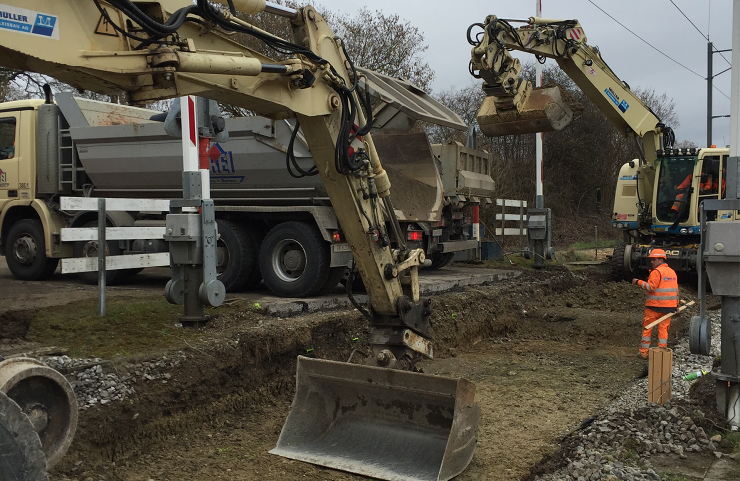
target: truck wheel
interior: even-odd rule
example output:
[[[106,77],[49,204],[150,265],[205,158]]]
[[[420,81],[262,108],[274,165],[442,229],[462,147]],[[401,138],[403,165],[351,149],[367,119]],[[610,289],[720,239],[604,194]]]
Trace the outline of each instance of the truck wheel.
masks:
[[[628,278],[631,274],[625,266],[624,259],[625,251],[628,246],[624,243],[620,243],[614,248],[610,264],[612,281],[619,282],[626,280],[632,280]]]
[[[258,245],[256,237],[253,233],[241,225],[231,221],[217,220],[218,230],[220,236],[217,246],[217,270],[218,278],[224,285],[228,293],[256,287],[262,279],[257,259]]]
[[[443,253],[435,252],[431,257],[431,266],[428,268],[434,270],[447,266],[452,260],[454,256],[454,252],[450,253]]]
[[[331,268],[326,282],[323,287],[319,290],[318,294],[321,295],[329,294],[333,293],[344,276],[347,267],[335,267]]]
[[[83,257],[93,257],[97,259],[98,253],[98,241],[90,241],[82,242],[74,242],[74,257],[78,258]],[[126,270],[106,270],[106,285],[114,285],[121,282],[125,278],[127,274]],[[84,284],[94,285],[98,285],[98,271],[82,272],[78,273],[79,278]],[[106,256],[116,256],[122,253],[117,241],[106,241]],[[89,228],[98,226],[97,220],[85,223],[83,227]]]
[[[259,260],[260,269],[266,285],[275,294],[282,297],[305,297],[317,294],[326,283],[330,270],[330,259],[329,244],[325,241],[315,226],[300,222],[291,221],[279,224],[268,232],[261,246]]]
[[[48,258],[45,253],[45,241],[42,223],[37,220],[25,219],[17,222],[10,228],[7,238],[7,245],[6,261],[9,269],[16,279],[23,280],[35,281],[45,279],[51,276],[59,263],[59,259]]]

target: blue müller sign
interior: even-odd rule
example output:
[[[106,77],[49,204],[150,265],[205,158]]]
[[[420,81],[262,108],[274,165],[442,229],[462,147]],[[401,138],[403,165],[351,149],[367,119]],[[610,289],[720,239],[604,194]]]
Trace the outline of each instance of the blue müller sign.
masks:
[[[37,36],[55,39],[60,39],[58,16],[0,4],[0,30],[7,30]]]
[[[617,106],[622,113],[625,113],[628,108],[629,108],[629,104],[623,99],[620,100],[619,96],[610,87],[604,90],[605,95]]]

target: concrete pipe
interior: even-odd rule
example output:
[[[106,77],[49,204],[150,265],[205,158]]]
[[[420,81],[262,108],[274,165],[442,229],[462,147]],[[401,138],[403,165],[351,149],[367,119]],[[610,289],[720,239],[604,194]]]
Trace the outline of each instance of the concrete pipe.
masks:
[[[47,460],[47,467],[51,468],[63,457],[73,439],[77,424],[78,412],[76,397],[70,384],[64,376],[39,361],[28,358],[11,358],[0,362],[0,391],[18,404],[33,426],[41,441],[43,451]]]

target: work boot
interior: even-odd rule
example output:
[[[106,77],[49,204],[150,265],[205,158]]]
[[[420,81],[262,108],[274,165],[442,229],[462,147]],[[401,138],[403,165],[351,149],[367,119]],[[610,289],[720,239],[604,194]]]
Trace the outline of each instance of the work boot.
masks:
[[[647,377],[649,373],[649,369],[648,365],[644,365],[642,370],[638,375],[636,379],[642,379]]]

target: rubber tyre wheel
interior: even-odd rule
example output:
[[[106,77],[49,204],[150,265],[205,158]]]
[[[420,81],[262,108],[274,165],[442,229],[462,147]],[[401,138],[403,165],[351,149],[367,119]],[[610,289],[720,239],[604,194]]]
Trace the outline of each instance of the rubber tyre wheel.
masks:
[[[614,249],[610,263],[612,280],[616,282],[620,282],[624,280],[632,280],[628,278],[631,273],[629,273],[624,264],[624,256],[626,247],[626,243],[619,243]]]
[[[351,292],[356,293],[366,293],[367,291],[364,283],[358,271],[355,275],[351,288]],[[346,288],[348,278],[343,276],[340,282]]]
[[[126,269],[122,270],[106,270],[106,285],[114,285],[120,283],[127,275]],[[84,283],[90,285],[98,285],[98,271],[91,272],[82,272],[78,273],[79,279]],[[117,256],[122,253],[117,241],[106,241],[107,247],[106,256]],[[87,244],[94,241],[86,242],[75,242],[73,247],[75,258],[85,257],[85,249]],[[86,223],[83,227],[89,228],[98,226],[97,220]],[[97,253],[95,255],[97,259]]]
[[[304,297],[316,295],[324,286],[330,273],[330,259],[329,244],[325,241],[316,227],[305,223],[292,221],[277,225],[267,233],[260,248],[259,263],[261,272],[266,285],[275,295],[282,297]]]
[[[440,269],[448,265],[452,260],[454,256],[454,253],[434,253],[431,257],[432,264],[427,269],[433,270]]]
[[[29,419],[15,402],[5,394],[0,392],[0,432],[0,450],[3,460],[0,464],[0,480],[46,481],[47,460],[43,452],[40,439]]]
[[[31,281],[43,280],[51,276],[59,265],[59,259],[48,258],[45,253],[45,242],[42,223],[37,220],[25,219],[17,222],[10,228],[6,242],[6,261],[9,269],[16,279]],[[24,237],[29,242],[35,244],[35,255],[31,255],[24,259],[15,256],[15,242],[23,242]]]
[[[217,265],[219,272],[217,277],[224,285],[227,292],[233,292],[252,289],[258,285],[262,278],[257,257],[258,251],[258,245],[257,236],[243,226],[235,222],[224,220],[217,220],[219,236],[218,245],[219,253]]]
[[[332,294],[336,289],[343,277],[346,269],[346,267],[334,267],[331,268],[326,282],[323,287],[319,290],[318,294],[321,295]]]

